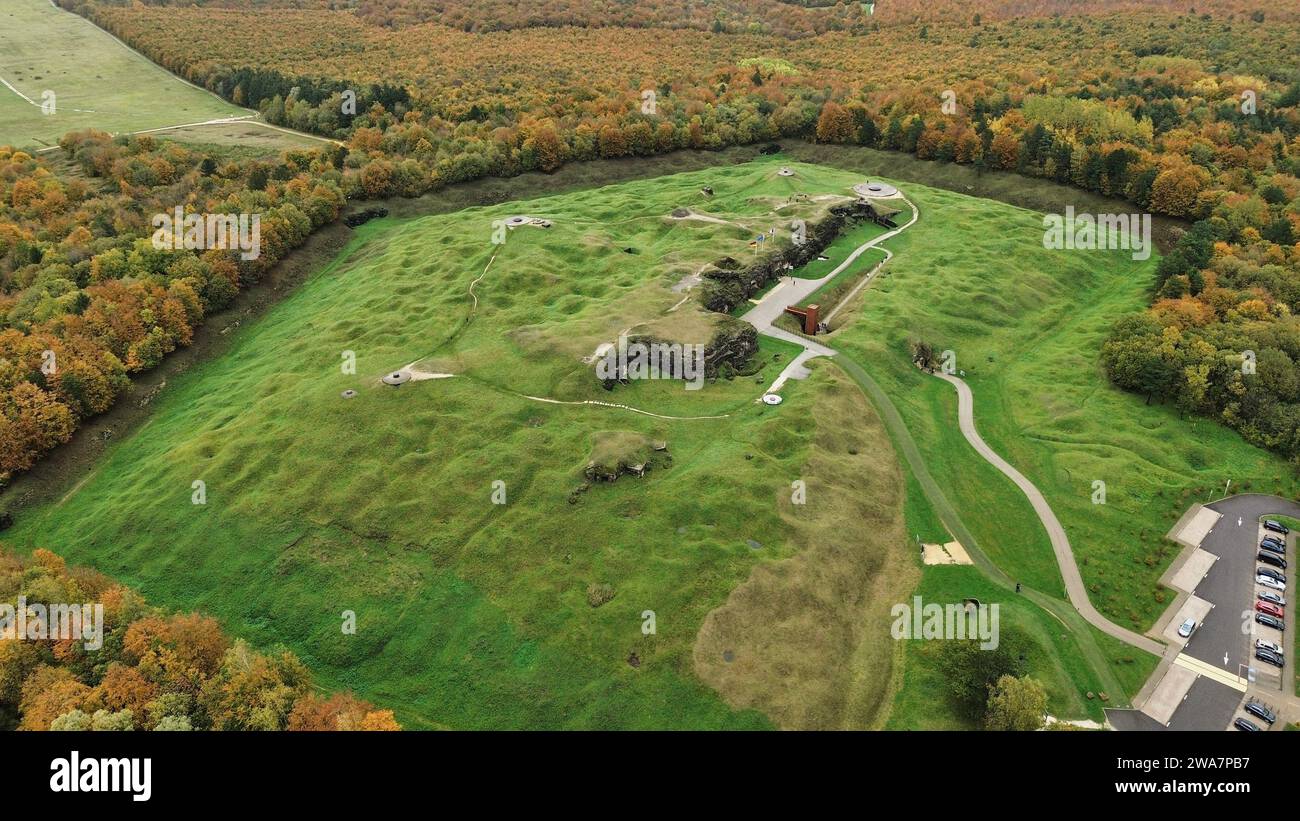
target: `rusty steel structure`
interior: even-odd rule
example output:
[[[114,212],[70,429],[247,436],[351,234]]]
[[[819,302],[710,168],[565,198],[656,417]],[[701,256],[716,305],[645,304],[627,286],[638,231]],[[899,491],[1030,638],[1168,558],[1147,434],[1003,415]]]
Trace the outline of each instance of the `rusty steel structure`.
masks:
[[[813,304],[805,307],[789,306],[785,308],[785,312],[801,318],[803,325],[803,332],[807,335],[816,335],[818,329],[819,317],[819,305]]]

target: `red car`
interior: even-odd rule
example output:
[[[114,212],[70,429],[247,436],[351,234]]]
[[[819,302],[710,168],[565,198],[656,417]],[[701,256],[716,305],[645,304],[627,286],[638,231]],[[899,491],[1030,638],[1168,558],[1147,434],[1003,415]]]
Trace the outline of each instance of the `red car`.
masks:
[[[1256,601],[1256,608],[1257,611],[1279,618],[1284,618],[1284,609],[1270,602],[1262,601]]]

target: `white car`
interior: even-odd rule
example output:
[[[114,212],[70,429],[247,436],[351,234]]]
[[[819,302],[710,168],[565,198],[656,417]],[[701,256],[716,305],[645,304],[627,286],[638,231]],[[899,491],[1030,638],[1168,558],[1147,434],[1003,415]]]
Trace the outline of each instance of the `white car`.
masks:
[[[1281,647],[1275,643],[1266,641],[1262,639],[1257,639],[1255,645],[1257,649],[1262,649],[1271,651],[1279,655],[1283,654]]]
[[[1256,582],[1260,585],[1275,590],[1285,591],[1285,584],[1267,576],[1257,575]]]
[[[1190,637],[1190,636],[1195,629],[1197,624],[1195,619],[1187,618],[1180,626],[1177,631],[1179,636],[1186,638]]]

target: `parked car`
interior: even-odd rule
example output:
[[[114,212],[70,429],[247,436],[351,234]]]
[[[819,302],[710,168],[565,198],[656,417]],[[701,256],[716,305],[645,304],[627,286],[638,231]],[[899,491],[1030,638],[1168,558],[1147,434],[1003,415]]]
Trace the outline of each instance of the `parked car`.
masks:
[[[1179,636],[1186,638],[1190,637],[1190,636],[1195,629],[1197,624],[1196,620],[1192,618],[1187,618],[1180,626],[1177,632]]]
[[[1285,584],[1286,580],[1285,574],[1282,573],[1274,569],[1263,567],[1257,567],[1257,576],[1260,575],[1266,576]]]
[[[1285,559],[1273,553],[1261,551],[1257,556],[1257,561],[1284,569],[1286,569],[1287,564]]]
[[[1285,591],[1285,583],[1278,580],[1270,576],[1259,574],[1256,578],[1257,584],[1275,590]]]
[[[1260,549],[1266,551],[1280,555],[1285,556],[1286,551],[1284,546],[1276,542],[1265,540],[1259,544]]]
[[[1265,706],[1257,702],[1250,702],[1245,705],[1244,710],[1249,713],[1261,719],[1270,725],[1274,724],[1277,718],[1276,714]]]
[[[1289,529],[1275,520],[1265,520],[1263,523],[1263,527],[1268,530],[1281,534],[1284,536],[1289,533]]]
[[[1277,593],[1269,591],[1262,591],[1257,594],[1257,599],[1271,602],[1280,606],[1286,606],[1286,599],[1281,595]]]
[[[1271,602],[1257,601],[1255,607],[1257,612],[1265,613],[1280,618],[1284,618],[1284,610]]]
[[[1257,649],[1254,655],[1256,659],[1276,667],[1280,668],[1284,667],[1284,658],[1268,651]]]
[[[1256,623],[1276,629],[1280,631],[1284,631],[1285,626],[1283,621],[1271,615],[1262,613],[1256,613],[1255,618]],[[1258,649],[1256,652],[1260,652]]]
[[[1264,649],[1279,654],[1283,652],[1279,644],[1261,639],[1257,639],[1255,645],[1257,649]]]
[[[1261,731],[1261,728],[1252,722],[1244,718],[1238,718],[1233,722],[1233,726],[1240,731],[1246,731],[1250,732]]]

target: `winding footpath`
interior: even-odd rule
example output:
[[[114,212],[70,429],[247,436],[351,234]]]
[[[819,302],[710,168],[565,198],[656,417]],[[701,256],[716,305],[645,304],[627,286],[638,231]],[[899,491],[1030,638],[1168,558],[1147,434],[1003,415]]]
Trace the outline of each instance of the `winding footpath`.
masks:
[[[1006,476],[1025,494],[1048,533],[1070,602],[1085,620],[1106,634],[1158,656],[1164,653],[1165,645],[1116,624],[1106,618],[1091,604],[1066,532],[1039,489],[1015,468],[988,446],[977,431],[974,422],[973,393],[964,380],[950,374],[936,373],[938,377],[954,385],[958,394],[958,413],[960,430],[964,437],[980,456]]]
[[[1139,649],[1161,657],[1167,648],[1160,642],[1114,623],[1101,614],[1091,603],[1066,532],[1039,489],[984,442],[974,426],[973,394],[965,381],[953,375],[935,374],[957,388],[959,401],[958,422],[963,436],[979,455],[1005,475],[1024,493],[1047,532],[1064,582],[1070,604],[1086,622],[1102,632]],[[835,349],[773,326],[773,322],[784,313],[786,307],[796,305],[844,270],[865,251],[909,228],[919,219],[919,208],[903,197],[914,213],[908,222],[859,246],[839,265],[824,277],[814,280],[789,279],[769,293],[760,304],[742,316],[762,334],[799,345],[804,349],[779,375],[767,392],[776,392],[789,378],[801,379],[809,375],[805,363],[816,356],[835,357],[839,354]],[[833,318],[870,283],[880,269],[879,264],[826,316],[827,323]],[[993,567],[976,547],[980,562],[1005,580],[1005,574]],[[851,374],[861,367],[846,358],[840,358]],[[894,254],[882,248],[888,261]],[[1039,605],[1047,606],[1046,601],[1038,600]],[[972,540],[968,547],[975,548]]]

